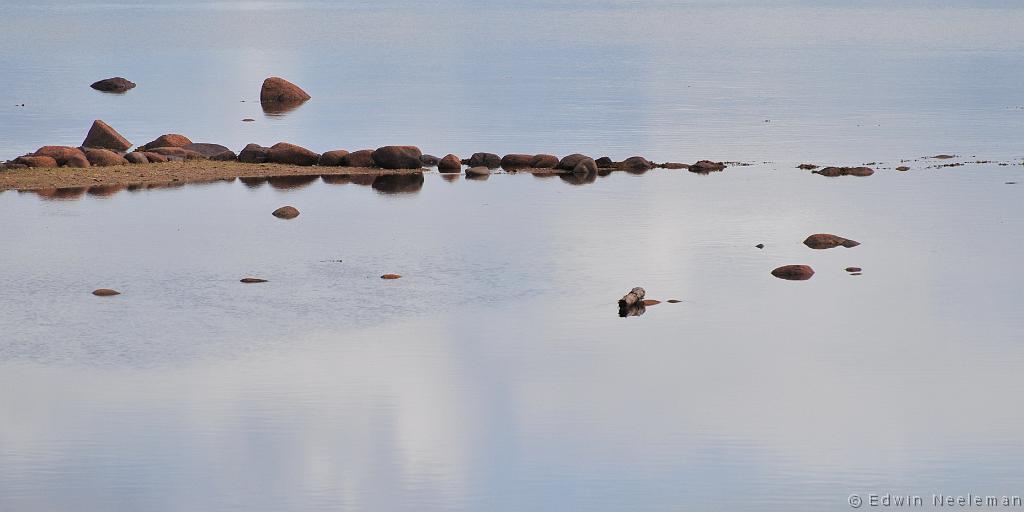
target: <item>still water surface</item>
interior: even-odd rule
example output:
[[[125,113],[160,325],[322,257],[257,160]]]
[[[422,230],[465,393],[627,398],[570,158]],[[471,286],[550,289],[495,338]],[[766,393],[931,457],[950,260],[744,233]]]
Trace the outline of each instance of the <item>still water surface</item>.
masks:
[[[596,510],[847,510],[850,493],[1024,495],[1022,428],[1024,200],[1024,167],[987,165],[892,171],[896,159],[946,152],[1019,162],[1024,118],[1023,9],[1005,2],[915,2],[896,9],[877,3],[616,2],[390,3],[259,2],[179,3],[9,2],[0,26],[3,159],[49,143],[78,144],[93,118],[104,118],[138,144],[168,131],[232,146],[289,140],[320,150],[412,142],[433,153],[572,151],[686,161],[702,158],[775,161],[702,177],[679,170],[610,175],[579,187],[557,177],[498,174],[483,182],[425,174],[422,186],[395,195],[364,183],[222,183],[108,194],[68,192],[65,201],[12,191],[0,193],[0,327],[0,510]],[[263,116],[257,86],[271,73],[296,80],[315,98],[286,116]],[[885,160],[871,178],[825,178],[792,168],[800,160],[852,163]],[[638,284],[663,303],[634,318],[618,319],[614,300]],[[816,232],[831,232],[863,242],[854,249],[810,250],[799,242]],[[95,93],[86,84],[116,74],[141,84],[123,97]],[[805,283],[777,280],[768,271],[791,262],[812,265],[818,273]],[[293,222],[268,213],[287,203],[303,211]],[[119,289],[121,297],[100,300],[88,293],[99,286]],[[270,281],[258,286],[237,283],[250,274]]]

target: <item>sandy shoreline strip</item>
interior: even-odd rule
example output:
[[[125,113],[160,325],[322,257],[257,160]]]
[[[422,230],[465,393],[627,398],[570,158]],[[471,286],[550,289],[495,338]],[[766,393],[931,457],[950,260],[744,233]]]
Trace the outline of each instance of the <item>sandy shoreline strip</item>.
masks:
[[[240,178],[253,178],[330,175],[367,175],[408,174],[427,170],[387,170],[375,168],[300,166],[267,163],[259,164],[203,160],[188,160],[184,161],[103,167],[75,168],[37,168],[0,170],[0,190],[36,190],[104,186],[139,186],[146,187],[195,183],[202,183]]]

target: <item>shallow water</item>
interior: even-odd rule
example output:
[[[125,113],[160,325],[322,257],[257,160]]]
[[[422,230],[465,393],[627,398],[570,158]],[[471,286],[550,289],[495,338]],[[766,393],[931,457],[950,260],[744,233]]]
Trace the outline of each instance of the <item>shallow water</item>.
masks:
[[[104,118],[138,144],[169,131],[232,146],[288,140],[319,150],[414,142],[430,153],[570,151],[688,161],[706,158],[772,162],[701,176],[682,171],[615,173],[578,186],[557,177],[499,174],[481,182],[426,173],[421,184],[311,179],[246,180],[167,189],[0,192],[0,305],[0,510],[651,510],[847,510],[850,493],[1020,495],[1024,393],[1020,262],[1024,253],[1024,167],[913,161],[909,173],[892,171],[898,160],[945,152],[1017,163],[1022,155],[1024,9],[1003,2],[916,2],[895,10],[880,3],[791,2],[768,8],[745,2],[561,2],[424,4],[287,2],[141,3],[9,2],[0,23],[1,159],[50,143],[78,144],[93,118]],[[285,116],[263,116],[257,101],[259,82],[272,73],[296,80],[315,98]],[[833,163],[884,162],[873,177],[826,178],[792,168],[804,160]],[[636,285],[663,302],[639,317],[618,318],[615,300]],[[860,240],[857,248],[813,251],[800,242],[818,231]],[[87,83],[116,74],[140,83],[123,97],[95,93]],[[770,269],[793,262],[813,265],[817,275],[800,283],[773,278]],[[289,203],[303,212],[293,221],[276,220],[269,212]],[[100,299],[89,291],[114,287],[124,295]],[[243,286],[248,275],[270,282]]]

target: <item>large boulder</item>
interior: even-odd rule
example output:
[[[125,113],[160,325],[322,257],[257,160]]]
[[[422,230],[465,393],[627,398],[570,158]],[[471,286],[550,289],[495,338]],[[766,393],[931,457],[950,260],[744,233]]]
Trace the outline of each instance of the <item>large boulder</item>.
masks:
[[[572,170],[573,174],[582,174],[586,175],[598,173],[598,167],[594,159],[589,158],[585,158],[580,160]]]
[[[530,163],[530,168],[555,168],[558,166],[559,160],[557,156],[546,154],[538,154],[533,156]]]
[[[170,161],[167,156],[158,153],[146,151],[141,153],[147,158],[149,163],[162,163]]]
[[[96,90],[104,92],[123,93],[137,86],[136,84],[122,77],[114,77],[94,82],[90,87]]]
[[[788,280],[808,280],[814,275],[814,271],[810,266],[804,265],[786,265],[775,269],[770,273],[778,278]]]
[[[372,159],[377,166],[386,169],[418,169],[422,167],[422,163],[421,159],[422,153],[420,149],[414,146],[386,146],[376,149],[372,154]]]
[[[829,177],[847,176],[847,175],[863,177],[870,176],[874,173],[874,170],[868,167],[826,167],[822,169],[813,171],[811,172]]]
[[[516,170],[530,168],[534,155],[518,154],[508,154],[501,158],[500,164],[501,168],[507,170]]]
[[[618,166],[609,156],[603,156],[595,160],[596,165],[600,168],[613,168]]]
[[[473,154],[468,160],[461,162],[471,167],[476,167],[483,166],[493,170],[501,166],[501,157],[492,153],[479,152]]]
[[[322,153],[317,164],[319,166],[340,166],[343,158],[350,153],[346,150],[333,150]]]
[[[448,154],[440,160],[437,166],[440,173],[456,173],[461,172],[462,168],[461,160],[455,154]]]
[[[261,103],[270,103],[279,102],[286,103],[303,102],[310,99],[310,95],[296,85],[280,77],[268,77],[263,83],[260,96]]]
[[[852,248],[861,244],[856,241],[831,234],[814,234],[807,237],[803,243],[808,247],[814,249],[828,249],[842,246],[846,248]]]
[[[146,164],[150,162],[143,152],[129,152],[124,157],[129,163],[134,164]]]
[[[237,160],[237,156],[233,151],[226,147],[221,145],[209,143],[191,143],[182,148],[188,151],[194,151],[200,154],[206,159],[218,161],[232,161]]]
[[[188,137],[178,134],[165,134],[152,141],[142,146],[142,150],[149,150],[154,148],[173,147],[184,147],[193,143]]]
[[[30,168],[51,168],[58,167],[58,163],[57,160],[49,156],[37,156],[27,155],[16,158],[14,162],[19,164],[23,164]]]
[[[700,174],[707,174],[711,172],[723,171],[727,166],[721,162],[714,162],[706,160],[701,160],[689,166],[689,171]]]
[[[249,143],[238,155],[238,161],[245,163],[266,163],[269,159],[269,148],[253,143]]]
[[[126,151],[131,148],[132,144],[111,127],[101,120],[95,120],[86,137],[82,144],[82,147],[107,149],[120,152]]]
[[[319,161],[320,155],[308,149],[293,144],[281,142],[269,148],[268,155],[268,162],[302,166],[310,166],[314,165]]]
[[[562,158],[558,163],[557,168],[567,171],[572,171],[580,161],[591,158],[582,154],[572,154]],[[595,164],[596,167],[596,161]]]
[[[99,148],[85,148],[84,151],[86,157],[92,166],[113,166],[126,165],[129,163],[125,158],[118,154],[108,150]]]
[[[53,158],[57,161],[58,165],[72,167],[89,167],[89,163],[81,149],[73,147],[63,146],[45,146],[34,152],[33,156],[47,156]]]
[[[426,154],[421,155],[421,163],[423,167],[435,167],[439,164],[440,160],[438,157],[432,155]]]
[[[634,156],[629,158],[628,158],[619,164],[620,168],[627,171],[646,171],[653,168],[654,164],[641,156]]]
[[[374,161],[372,157],[374,150],[365,149],[352,152],[341,158],[341,166],[345,167],[368,168],[374,167]]]

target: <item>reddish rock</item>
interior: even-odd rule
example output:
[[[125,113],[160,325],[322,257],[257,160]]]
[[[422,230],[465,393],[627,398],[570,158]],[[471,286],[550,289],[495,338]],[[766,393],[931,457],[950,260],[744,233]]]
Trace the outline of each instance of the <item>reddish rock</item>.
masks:
[[[865,177],[864,176],[871,176],[874,172],[871,168],[865,167],[827,167],[812,172],[828,177],[848,176],[848,175]]]
[[[209,143],[192,143],[181,148],[189,151],[193,151],[200,154],[203,158],[216,161],[232,161],[237,160],[237,156],[233,151],[226,147],[221,145]]]
[[[573,174],[586,174],[586,175],[598,173],[598,167],[596,163],[593,159],[589,158],[585,158],[578,161],[576,165],[572,170]]]
[[[555,155],[543,154],[537,154],[531,159],[530,166],[532,168],[555,168],[558,166],[559,160]]]
[[[290,143],[281,142],[269,148],[268,155],[268,162],[302,166],[310,166],[314,165],[319,161],[320,155],[310,150]]]
[[[595,160],[596,165],[600,168],[614,168],[618,167],[618,164],[608,156],[603,156]]]
[[[819,166],[815,164],[804,163],[797,166],[799,169],[808,170],[814,170],[819,168]]]
[[[690,165],[689,170],[691,172],[702,174],[707,174],[711,172],[716,172],[724,170],[727,166],[721,162],[714,162],[706,160],[702,160]]]
[[[111,127],[101,120],[95,120],[86,137],[82,144],[82,147],[108,149],[121,152],[126,151],[131,148],[131,143]]]
[[[47,156],[55,159],[59,165],[73,167],[88,167],[89,165],[84,153],[79,148],[63,146],[44,146],[35,152],[33,156]]]
[[[163,163],[168,161],[167,157],[158,153],[146,151],[142,153],[147,159],[150,163]]]
[[[254,143],[250,143],[238,154],[238,161],[245,163],[266,163],[269,159],[269,148],[261,146]]]
[[[491,170],[485,166],[478,166],[466,169],[465,174],[468,176],[487,176],[491,174]]]
[[[661,303],[661,301],[652,299],[646,299],[642,301],[643,306],[651,306],[656,305]]]
[[[86,148],[84,151],[86,157],[92,166],[112,166],[127,165],[128,161],[120,155],[109,150],[97,148]]]
[[[200,153],[179,147],[159,147],[157,148],[152,148],[146,151],[147,154],[152,153],[161,155],[165,157],[169,160],[188,160],[203,159],[203,157]]]
[[[341,162],[341,166],[345,167],[366,168],[370,168],[374,167],[374,162],[372,157],[374,150],[365,149],[352,152],[342,158]]]
[[[54,158],[47,156],[32,156],[28,155],[26,156],[22,156],[15,159],[15,163],[22,164],[30,168],[53,168],[58,166],[58,162]]]
[[[144,164],[149,163],[148,158],[143,153],[139,152],[130,152],[123,157],[131,164]]]
[[[115,296],[120,295],[120,292],[112,289],[98,289],[91,292],[95,296],[104,297]]]
[[[440,160],[438,157],[431,155],[427,154],[423,154],[420,159],[423,167],[436,167]]]
[[[803,243],[808,247],[814,249],[827,249],[842,246],[848,248],[859,246],[859,242],[830,234],[815,234],[808,237]]]
[[[578,163],[585,159],[591,159],[588,156],[580,154],[572,154],[562,158],[558,163],[557,168],[568,171],[572,171],[576,167]],[[595,166],[596,168],[596,161]]]
[[[862,268],[858,267],[848,267],[844,270],[851,273],[858,273],[862,272]]]
[[[319,166],[340,166],[343,158],[350,153],[346,150],[332,150],[321,154],[317,164]]]
[[[296,85],[280,77],[268,77],[263,83],[260,96],[261,103],[284,102],[282,103],[303,102],[312,98],[306,92]]]
[[[895,170],[903,172],[904,171],[908,171],[911,169],[907,166],[899,166],[895,168],[897,169]]]
[[[412,146],[384,146],[374,151],[371,156],[375,164],[379,167],[386,169],[420,169],[422,165],[421,157],[422,153],[418,147]]]
[[[478,152],[473,154],[467,161],[463,161],[462,163],[471,167],[478,167],[482,166],[491,169],[499,168],[501,164],[501,157],[495,154],[482,152]]]
[[[460,159],[455,154],[448,154],[439,161],[437,167],[439,172],[444,173],[459,173],[462,169],[462,164]]]
[[[104,92],[123,93],[137,86],[136,84],[122,77],[114,77],[112,78],[104,79],[91,84],[91,88]]]
[[[778,278],[789,280],[808,280],[814,275],[814,271],[810,266],[804,265],[786,265],[773,270],[771,274]]]
[[[530,168],[534,155],[518,154],[508,154],[501,158],[500,164],[501,168],[507,170],[516,170]]]
[[[295,208],[291,206],[284,206],[272,212],[272,215],[278,218],[285,219],[293,219],[299,216],[300,212]]]
[[[192,144],[192,141],[186,136],[178,134],[165,134],[152,141],[142,146],[142,150],[148,150],[156,148],[175,147],[184,147]]]
[[[385,274],[381,276],[381,279],[390,280],[400,279],[403,276],[396,274]]]

